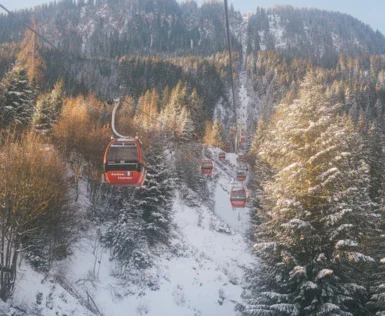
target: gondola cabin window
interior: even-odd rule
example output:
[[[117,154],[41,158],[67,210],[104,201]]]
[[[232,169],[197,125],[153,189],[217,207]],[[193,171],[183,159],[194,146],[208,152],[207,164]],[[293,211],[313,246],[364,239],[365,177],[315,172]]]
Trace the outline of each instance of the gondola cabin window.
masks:
[[[139,161],[139,156],[137,146],[134,144],[136,143],[130,144],[131,143],[125,144],[121,142],[117,142],[112,144],[107,154],[107,162],[119,162],[138,163]]]

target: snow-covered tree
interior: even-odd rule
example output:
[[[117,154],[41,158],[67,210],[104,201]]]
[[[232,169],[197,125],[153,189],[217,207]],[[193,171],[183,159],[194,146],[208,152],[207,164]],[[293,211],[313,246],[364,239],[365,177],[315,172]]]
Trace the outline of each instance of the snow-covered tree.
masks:
[[[180,119],[179,135],[178,138],[181,142],[188,142],[192,140],[196,140],[198,138],[197,137],[193,120],[192,121],[191,115],[189,111],[187,108],[183,108]]]
[[[247,304],[240,309],[247,315],[370,315],[365,306],[367,298],[367,290],[364,286],[364,276],[357,269],[372,264],[374,260],[364,253],[368,239],[376,233],[375,229],[378,218],[375,212],[377,205],[370,200],[370,171],[367,157],[362,151],[364,141],[349,118],[339,116],[341,105],[333,105],[328,102],[322,83],[314,74],[310,73],[301,85],[300,98],[289,105],[280,105],[270,125],[267,137],[261,147],[260,156],[269,163],[276,172],[274,179],[263,186],[266,194],[260,213],[263,222],[258,229],[256,249],[261,259],[260,265],[253,273],[252,282],[244,294]]]
[[[221,121],[217,119],[212,123],[208,121],[207,123],[206,121],[206,128],[204,140],[204,143],[209,146],[214,146],[223,149],[224,147],[224,138],[225,140],[223,125]]]
[[[64,101],[65,97],[65,93],[62,80],[59,80],[55,85],[51,93],[45,94],[41,94],[37,100],[36,105],[35,112],[33,118],[33,122],[36,128],[40,129],[51,128],[51,123],[56,122],[59,115],[63,106]]]
[[[26,69],[26,71],[29,81],[32,83],[33,87],[40,87],[40,88],[44,86],[44,72],[46,68],[44,59],[40,56],[39,51],[39,47],[38,36],[30,30],[28,29],[24,32],[24,37],[20,44],[20,50],[17,55],[17,58],[21,66]],[[32,15],[32,28],[37,30],[37,23]]]
[[[30,83],[27,76],[26,69],[23,68],[17,63],[5,76],[1,84],[4,91],[4,100],[1,104],[0,111],[0,127],[4,127],[12,125],[21,126],[25,126],[29,124],[34,113],[34,94]]]
[[[54,89],[51,91],[50,96],[50,101],[53,112],[53,120],[56,120],[61,112],[61,110],[63,106],[66,95],[63,82],[61,79],[54,85]]]
[[[95,214],[102,212],[97,217],[106,222],[105,212],[108,212],[107,219],[109,223],[106,233],[102,236],[102,240],[106,246],[111,247],[111,253],[113,258],[119,261],[123,273],[129,273],[130,267],[135,267],[138,269],[148,268],[152,264],[150,251],[150,247],[159,244],[168,244],[170,226],[172,219],[171,210],[174,191],[174,183],[175,179],[172,170],[165,160],[163,149],[165,145],[158,139],[153,139],[152,145],[147,152],[148,156],[148,164],[147,177],[143,187],[136,189],[132,188],[124,189],[118,192],[114,192],[107,196],[95,205]]]
[[[175,166],[177,175],[179,180],[190,188],[197,192],[207,192],[206,183],[202,177],[199,169],[202,158],[202,144],[197,141],[191,141],[187,143],[181,143],[176,146],[175,153]]]
[[[135,114],[136,110],[136,106],[135,102],[133,98],[129,96],[126,96],[124,100],[123,105],[121,111],[122,114],[123,112],[123,115],[127,115],[128,117],[133,118]]]
[[[217,120],[214,121],[212,132],[212,136],[214,143],[215,146],[219,148],[224,149],[224,141],[225,137],[224,134],[224,130],[223,125],[221,121],[217,119]]]
[[[196,90],[195,88],[190,95],[189,94],[187,108],[189,109],[191,114],[191,118],[194,124],[194,127],[196,132],[199,137],[202,137],[204,133],[205,124],[204,123],[204,116],[203,103],[198,94]]]
[[[148,168],[146,182],[142,190],[138,190],[135,195],[137,203],[136,207],[141,210],[144,222],[144,232],[148,239],[150,246],[160,242],[167,243],[169,236],[169,230],[171,222],[171,214],[172,200],[174,193],[175,178],[172,170],[170,164],[165,161],[164,148],[163,144],[160,138],[154,141],[148,152]]]
[[[155,89],[151,90],[153,91],[148,91],[143,95],[139,98],[138,107],[136,111],[135,121],[137,125],[143,128],[147,131],[155,129],[158,127],[157,122],[153,119],[157,119],[158,115],[158,110],[159,98]]]
[[[48,97],[47,95],[41,95],[37,101],[35,111],[33,118],[33,122],[35,127],[39,129],[46,129],[51,127],[51,108]]]
[[[365,272],[369,284],[370,298],[367,306],[372,313],[376,315],[385,315],[385,242],[384,197],[384,177],[383,168],[385,161],[383,149],[384,145],[378,127],[377,129],[373,123],[365,137],[366,141],[366,149],[369,154],[369,160],[371,180],[370,195],[373,200],[381,205],[381,209],[379,222],[378,233],[371,241],[368,247],[372,256],[376,259],[377,263],[373,268]]]
[[[250,150],[252,154],[257,155],[259,151],[259,147],[260,147],[263,141],[264,136],[266,128],[266,125],[263,119],[264,118],[260,118],[258,122],[256,131],[254,135]]]

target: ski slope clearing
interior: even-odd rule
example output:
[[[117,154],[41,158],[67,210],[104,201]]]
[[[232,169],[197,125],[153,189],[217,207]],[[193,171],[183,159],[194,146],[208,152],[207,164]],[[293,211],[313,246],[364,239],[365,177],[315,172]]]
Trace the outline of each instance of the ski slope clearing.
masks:
[[[256,119],[258,116],[258,108],[260,101],[258,96],[251,85],[248,80],[247,69],[247,37],[248,17],[244,17],[241,27],[242,58],[243,62],[242,64],[242,68],[239,74],[239,88],[237,92],[238,102],[238,112],[239,122],[248,129]],[[254,133],[254,131],[248,131],[248,133]]]
[[[250,245],[245,237],[249,228],[248,209],[232,210],[229,201],[228,184],[232,182],[231,178],[236,166],[236,157],[231,153],[224,164],[216,160],[216,175],[209,183],[213,190],[214,207],[207,206],[207,201],[199,201],[199,196],[193,192],[188,192],[196,201],[194,207],[184,201],[178,191],[173,205],[174,220],[171,244],[169,248],[159,249],[153,266],[146,270],[134,271],[129,281],[114,276],[117,263],[109,259],[109,250],[99,245],[97,229],[93,228],[83,233],[71,257],[62,262],[57,263],[48,276],[33,271],[26,263],[21,268],[12,305],[26,312],[19,315],[42,315],[46,316],[63,315],[87,316],[92,315],[118,316],[125,315],[173,316],[218,315],[237,315],[234,309],[236,303],[241,301],[244,268],[256,264]],[[86,182],[81,182],[79,204],[80,212],[88,207],[89,203]],[[15,315],[16,309],[6,305],[1,307],[7,315]],[[217,154],[218,149],[209,149],[213,156]]]
[[[221,151],[217,148],[208,148],[208,157],[215,160],[215,172],[220,175],[214,187],[215,204],[214,213],[217,217],[226,223],[233,230],[245,237],[249,233],[250,227],[250,217],[248,208],[240,209],[233,209],[230,204],[229,198],[230,190],[233,185],[240,185],[242,184],[235,180],[238,163],[237,162],[237,155],[234,153],[226,153],[226,161],[219,161],[217,158]]]

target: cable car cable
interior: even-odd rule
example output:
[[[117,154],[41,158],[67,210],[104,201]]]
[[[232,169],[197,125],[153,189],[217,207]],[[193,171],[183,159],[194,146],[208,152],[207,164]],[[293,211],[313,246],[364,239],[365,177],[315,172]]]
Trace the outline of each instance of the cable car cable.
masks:
[[[233,75],[233,70],[232,53],[232,49],[231,36],[229,20],[228,7],[228,1],[224,0],[225,10],[226,23],[227,31],[227,37],[229,54],[230,72],[231,78],[232,95],[234,112],[234,116],[236,128],[235,147],[235,151],[237,155],[238,153],[238,130],[237,115],[235,97],[235,89]]]

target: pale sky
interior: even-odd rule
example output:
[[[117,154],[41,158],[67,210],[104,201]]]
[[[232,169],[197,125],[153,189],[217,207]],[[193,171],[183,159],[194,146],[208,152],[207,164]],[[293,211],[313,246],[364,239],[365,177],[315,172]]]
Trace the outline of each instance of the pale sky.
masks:
[[[230,3],[233,3],[234,7],[243,13],[251,11],[254,11],[257,6],[266,7],[270,7],[276,4],[288,4],[297,7],[311,7],[346,13],[351,15],[357,18],[363,22],[370,25],[374,30],[378,29],[385,35],[385,0],[229,0]],[[0,0],[0,3],[11,10],[26,8],[43,3],[48,3],[53,0]],[[203,0],[196,0],[199,2],[203,2]]]

